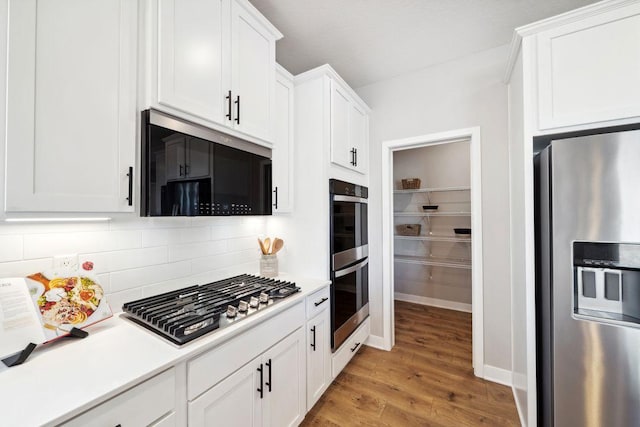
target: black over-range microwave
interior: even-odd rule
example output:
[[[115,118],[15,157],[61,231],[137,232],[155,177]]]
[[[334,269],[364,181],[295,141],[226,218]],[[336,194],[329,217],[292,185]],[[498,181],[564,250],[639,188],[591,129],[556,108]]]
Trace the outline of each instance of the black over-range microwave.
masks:
[[[241,215],[271,215],[271,150],[267,148],[169,115],[155,110],[144,110],[142,114],[142,135],[141,216],[218,216]]]

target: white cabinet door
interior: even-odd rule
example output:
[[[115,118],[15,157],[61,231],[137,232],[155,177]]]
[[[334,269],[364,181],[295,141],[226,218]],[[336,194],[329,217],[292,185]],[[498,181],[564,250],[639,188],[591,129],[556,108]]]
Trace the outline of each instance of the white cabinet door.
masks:
[[[363,109],[353,102],[350,106],[349,115],[349,130],[350,144],[353,148],[355,150],[353,154],[353,169],[364,174],[366,172],[368,163],[368,115]]]
[[[302,327],[263,354],[262,358],[265,369],[265,404],[263,408],[263,425],[274,427],[297,426],[303,419],[306,413],[305,408],[306,383],[305,370],[305,335]]]
[[[231,121],[227,96],[230,88],[230,67],[228,63],[230,40],[230,0],[158,0],[158,40],[157,44],[158,66],[158,102],[213,122],[230,125]]]
[[[61,212],[133,212],[129,197],[129,168],[134,166],[136,142],[137,0],[52,0],[48,1],[26,0],[11,0],[9,6],[6,154],[6,210],[12,212],[36,211]]]
[[[349,94],[345,91],[336,83],[332,79],[330,96],[331,108],[331,161],[336,164],[349,168],[353,167],[354,158],[352,151],[354,147],[350,144],[350,136],[349,117],[351,106],[351,102]]]
[[[539,129],[546,129],[640,116],[640,4],[634,4],[543,32],[538,35],[538,69]]]
[[[182,179],[184,176],[186,145],[186,137],[182,136],[169,140],[165,140],[166,174],[168,180]]]
[[[273,197],[273,212],[278,213],[291,212],[293,208],[293,165],[294,105],[294,84],[284,72],[278,71],[276,75],[276,98],[275,115],[276,125],[274,143],[272,150],[272,175]]]
[[[248,134],[268,141],[272,141],[273,125],[273,107],[275,95],[275,40],[272,34],[250,13],[240,3],[233,1],[232,5],[231,26],[232,32],[231,49],[232,82],[233,106],[233,121],[236,129]]]
[[[307,323],[307,385],[307,408],[310,410],[327,388],[331,381],[331,356],[330,333],[330,310],[325,309]]]
[[[207,427],[225,425],[249,427],[261,425],[262,400],[257,391],[260,385],[260,377],[256,367],[260,367],[259,359],[255,359],[188,404],[188,425],[192,427]]]
[[[188,179],[193,179],[205,177],[210,177],[210,164],[211,160],[210,151],[212,149],[212,145],[210,142],[196,138],[190,138],[187,145],[187,153],[188,161],[186,166],[185,173]]]

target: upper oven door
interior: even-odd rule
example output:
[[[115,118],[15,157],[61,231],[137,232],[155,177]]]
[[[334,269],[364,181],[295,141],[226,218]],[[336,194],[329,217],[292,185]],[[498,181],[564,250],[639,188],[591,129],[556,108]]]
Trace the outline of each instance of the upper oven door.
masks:
[[[332,260],[332,270],[337,270],[358,260],[368,256],[368,229],[367,222],[368,208],[367,199],[358,197],[333,194],[331,202],[332,206],[331,216],[332,238],[331,244]]]

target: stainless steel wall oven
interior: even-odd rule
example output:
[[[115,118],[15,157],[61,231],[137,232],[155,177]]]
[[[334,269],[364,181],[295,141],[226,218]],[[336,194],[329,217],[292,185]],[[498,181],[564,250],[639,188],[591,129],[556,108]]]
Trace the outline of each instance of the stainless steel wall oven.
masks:
[[[336,350],[369,314],[368,287],[368,205],[367,200],[369,191],[366,187],[337,180],[330,179],[330,251],[331,269],[330,273],[332,301],[331,314],[332,340],[332,350]]]

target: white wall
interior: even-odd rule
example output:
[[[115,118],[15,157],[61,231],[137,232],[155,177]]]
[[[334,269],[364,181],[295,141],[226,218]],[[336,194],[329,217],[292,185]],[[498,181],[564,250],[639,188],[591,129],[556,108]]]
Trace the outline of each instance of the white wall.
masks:
[[[376,230],[381,230],[381,145],[383,141],[476,126],[481,126],[482,152],[482,180],[484,275],[485,365],[511,371],[511,312],[509,273],[509,180],[507,122],[507,88],[502,82],[509,46],[502,46],[447,63],[363,87],[355,90],[371,108],[370,169],[370,273],[370,304],[372,315],[372,335],[382,336],[381,235]]]
[[[124,302],[198,283],[205,283],[243,273],[257,273],[259,269],[259,254],[257,238],[267,227],[268,218],[138,218],[134,214],[129,218],[123,218],[101,223],[40,224],[0,224],[0,277],[20,277],[52,267],[52,256],[60,254],[79,253],[80,262],[91,260],[113,310],[120,311]]]

